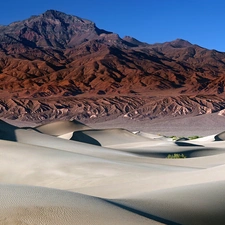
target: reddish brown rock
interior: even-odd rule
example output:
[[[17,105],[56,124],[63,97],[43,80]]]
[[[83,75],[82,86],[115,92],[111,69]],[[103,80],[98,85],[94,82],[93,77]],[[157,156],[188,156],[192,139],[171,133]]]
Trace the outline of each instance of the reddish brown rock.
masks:
[[[214,112],[218,112],[224,108],[225,104],[224,96],[225,74],[225,53],[214,50],[209,50],[180,39],[171,42],[150,45],[127,36],[122,40],[117,34],[97,28],[93,22],[52,10],[50,10],[39,16],[35,16],[23,21],[13,23],[7,26],[0,26],[0,116],[5,117],[36,121],[59,118],[97,119],[103,117],[109,119],[116,116],[132,117],[137,119],[148,118],[152,119],[167,116],[177,116],[191,114],[195,115]]]

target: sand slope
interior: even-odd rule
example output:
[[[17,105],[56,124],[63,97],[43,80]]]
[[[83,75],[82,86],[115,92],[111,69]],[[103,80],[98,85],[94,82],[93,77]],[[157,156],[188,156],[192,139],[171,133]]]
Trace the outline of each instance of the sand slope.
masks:
[[[136,214],[128,210],[123,209],[105,200],[93,197],[71,192],[35,187],[11,185],[0,185],[1,194],[0,199],[1,203],[0,208],[0,224],[24,224],[28,225],[41,224],[59,225],[86,224],[97,224],[101,225],[108,224],[129,224],[133,225],[140,224],[158,224],[142,216]]]
[[[65,121],[44,125],[34,128],[21,128],[0,121],[0,193],[0,224],[141,224],[225,224],[224,209],[225,204],[223,200],[225,181],[225,149],[224,132],[195,140],[181,141],[175,142],[170,139],[142,132],[133,133],[123,129],[92,129],[74,121]],[[167,154],[180,153],[187,155],[186,159],[168,159]]]
[[[224,224],[225,218],[224,210],[225,204],[224,198],[225,190],[225,182],[217,182],[198,185],[187,186],[146,193],[143,195],[131,196],[130,198],[123,200],[113,201],[127,209],[132,209],[133,211],[137,211],[141,214],[146,216],[150,218],[155,218],[156,220],[172,224],[178,223],[179,224],[189,225],[190,224],[194,225],[203,224],[207,225],[210,224]]]
[[[75,121],[58,121],[48,124],[42,125],[35,127],[35,129],[43,133],[52,135],[57,136],[63,135],[67,133],[73,132],[77,130],[84,130],[89,129],[91,128],[79,122],[74,120]]]

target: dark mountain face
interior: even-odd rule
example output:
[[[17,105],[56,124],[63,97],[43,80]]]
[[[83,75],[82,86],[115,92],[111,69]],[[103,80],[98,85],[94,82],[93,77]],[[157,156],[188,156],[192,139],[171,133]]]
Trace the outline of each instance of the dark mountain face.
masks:
[[[147,44],[127,36],[122,39],[116,34],[97,28],[93,22],[53,10],[49,10],[39,16],[33,16],[26,20],[13,23],[8,26],[0,26],[0,81],[1,116],[12,116],[38,120],[42,118],[52,118],[56,114],[61,117],[74,115],[82,118],[119,115],[131,115],[138,118],[147,117],[155,118],[156,115],[172,115],[213,112],[222,110],[224,106],[223,100],[225,80],[225,54],[214,50],[209,50],[180,39],[170,42],[158,44]],[[76,102],[78,98],[81,106],[71,107]],[[160,105],[164,107],[165,114],[160,113]],[[121,100],[113,103],[116,95]],[[210,104],[207,99],[205,95],[210,96]],[[87,114],[87,105],[91,113]],[[25,101],[26,108],[21,102]],[[138,106],[139,112],[134,108]],[[40,118],[42,114],[46,115]]]
[[[62,49],[75,46],[89,40],[95,39],[101,34],[108,34],[110,33],[105,31],[97,28],[93,22],[79,18],[80,17],[71,16],[54,10],[50,10],[39,16],[34,16],[26,20],[20,22],[16,22],[11,24],[7,26],[0,27],[0,39],[3,46],[9,44],[16,45],[21,44],[25,47],[35,48],[36,47],[44,48],[45,47],[50,47]]]

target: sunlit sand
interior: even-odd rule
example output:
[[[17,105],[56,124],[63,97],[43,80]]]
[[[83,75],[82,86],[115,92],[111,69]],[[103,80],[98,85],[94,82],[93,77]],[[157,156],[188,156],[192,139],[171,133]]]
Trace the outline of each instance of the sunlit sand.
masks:
[[[1,121],[0,126],[0,193],[0,224],[30,224],[52,224],[56,225],[87,224],[99,225],[104,224],[188,224],[225,224],[225,216],[224,212],[225,204],[224,198],[225,192],[225,136],[223,132],[193,140],[180,141],[176,142],[170,138],[141,131],[133,132],[121,128],[101,129],[95,129],[74,121],[62,121],[34,127],[20,128]],[[166,158],[170,154],[182,154],[187,158],[173,159]]]

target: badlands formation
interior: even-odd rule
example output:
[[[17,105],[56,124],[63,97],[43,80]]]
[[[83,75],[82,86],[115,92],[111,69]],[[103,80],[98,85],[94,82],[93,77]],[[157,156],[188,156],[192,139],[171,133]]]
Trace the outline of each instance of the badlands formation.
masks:
[[[225,53],[207,49],[180,39],[165,43],[147,44],[130,37],[121,38],[116,34],[99,28],[91,21],[53,10],[49,10],[42,14],[12,23],[6,26],[0,26],[0,117],[15,120],[32,121],[36,123],[48,122],[61,119],[66,120],[74,119],[86,123],[92,123],[108,121],[117,118],[128,118],[140,121],[145,119],[149,121],[164,118],[168,119],[190,116],[200,116],[206,114],[214,114],[224,115],[225,101],[225,93],[224,89],[225,79]]]
[[[0,126],[0,155],[0,201],[0,224],[15,225],[51,224],[56,225],[88,224],[92,225],[125,224],[176,224],[199,225],[225,224],[224,206],[225,182],[224,176],[225,170],[225,132],[196,139],[175,141],[170,138],[144,132],[132,132],[128,130],[116,128],[106,129],[95,129],[75,121],[60,121],[34,127],[20,127],[1,121]],[[183,154],[186,158],[175,159],[167,157],[171,154]]]

